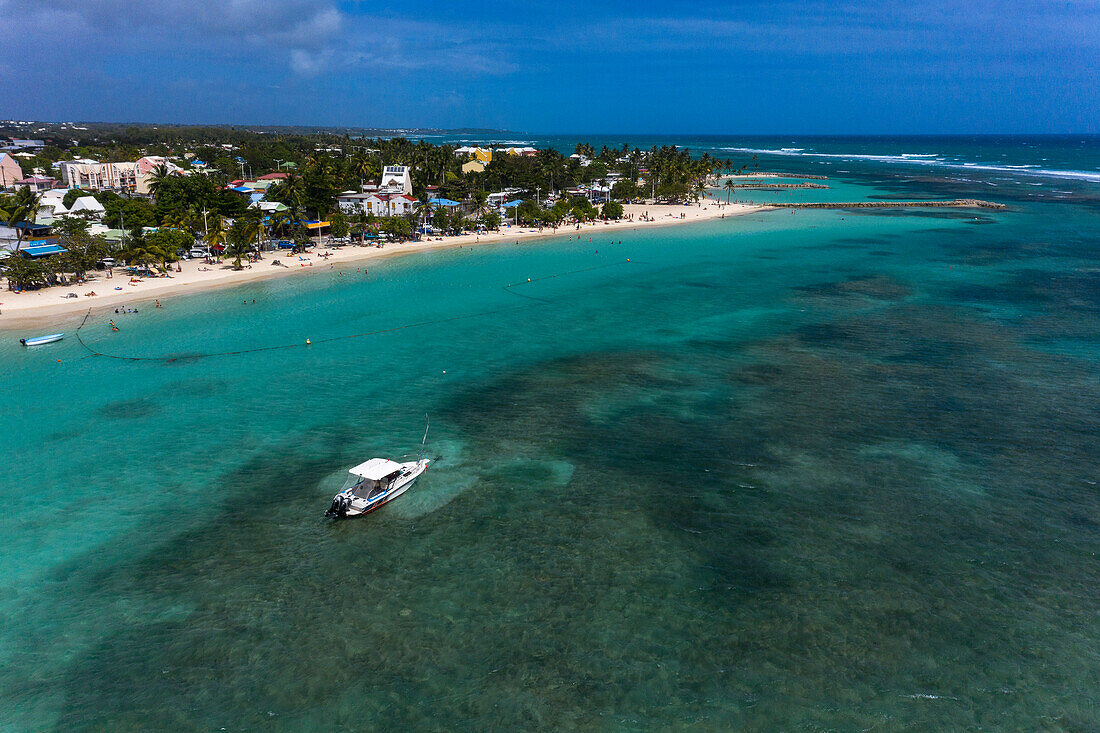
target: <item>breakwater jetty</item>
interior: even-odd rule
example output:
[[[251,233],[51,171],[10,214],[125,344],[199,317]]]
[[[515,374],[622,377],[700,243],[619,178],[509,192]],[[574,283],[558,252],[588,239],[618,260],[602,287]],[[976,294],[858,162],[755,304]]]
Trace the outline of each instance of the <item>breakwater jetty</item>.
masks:
[[[733,189],[768,190],[791,189],[828,189],[827,185],[812,183],[773,183],[760,182],[754,183],[733,184]]]
[[[809,203],[770,203],[764,204],[770,207],[781,208],[826,209],[884,208],[975,208],[1000,210],[1007,209],[1006,204],[974,199],[957,199],[948,201],[873,201],[851,202]]]
[[[828,180],[828,176],[822,175],[789,173],[783,172],[743,172],[723,174],[713,173],[707,178],[707,185],[720,186],[727,180],[731,179],[735,181],[739,179],[768,178],[778,178],[812,180]]]
[[[737,178],[751,178],[755,177],[770,178],[790,178],[812,180],[827,180],[828,176],[822,175],[779,172],[753,172],[749,173],[734,174],[730,177]]]

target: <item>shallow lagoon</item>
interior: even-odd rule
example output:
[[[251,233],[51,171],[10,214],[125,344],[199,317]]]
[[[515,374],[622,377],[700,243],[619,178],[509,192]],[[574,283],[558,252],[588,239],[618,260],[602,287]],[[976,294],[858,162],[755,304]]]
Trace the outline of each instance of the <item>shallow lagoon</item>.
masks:
[[[1100,296],[1093,211],[1086,202],[1017,202],[1010,212],[959,216],[812,211],[769,213],[682,227],[456,250],[169,300],[164,308],[121,318],[117,335],[93,317],[80,333],[97,351],[177,360],[120,361],[88,356],[75,338],[33,353],[0,343],[5,468],[0,479],[0,726],[17,729],[526,728],[1088,729],[1097,726],[1099,453],[1096,449]],[[439,461],[410,494],[365,520],[332,524],[320,518],[347,467],[367,457],[416,451],[426,412],[433,418],[429,452]],[[837,185],[850,195],[883,195],[916,185],[851,179]],[[273,346],[291,347],[206,360],[201,353]]]

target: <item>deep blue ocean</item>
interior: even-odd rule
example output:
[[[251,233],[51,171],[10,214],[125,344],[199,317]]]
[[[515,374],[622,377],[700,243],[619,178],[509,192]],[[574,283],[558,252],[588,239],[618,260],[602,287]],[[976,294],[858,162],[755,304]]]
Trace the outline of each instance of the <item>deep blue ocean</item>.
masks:
[[[983,198],[1008,209],[780,210],[689,225],[488,245],[402,257],[185,297],[121,318],[118,334],[93,315],[79,333],[94,350],[151,361],[91,357],[74,336],[81,319],[54,323],[67,339],[33,351],[18,346],[24,331],[0,330],[0,730],[1098,730],[1100,716],[1100,137],[681,138],[513,135],[462,141],[554,145],[569,153],[578,140],[618,147],[675,143],[761,170],[828,176],[828,189],[736,192],[754,201]],[[348,467],[368,458],[416,452],[428,413],[433,467],[409,493],[364,520],[331,523],[321,518]],[[284,347],[219,357],[205,353]]]

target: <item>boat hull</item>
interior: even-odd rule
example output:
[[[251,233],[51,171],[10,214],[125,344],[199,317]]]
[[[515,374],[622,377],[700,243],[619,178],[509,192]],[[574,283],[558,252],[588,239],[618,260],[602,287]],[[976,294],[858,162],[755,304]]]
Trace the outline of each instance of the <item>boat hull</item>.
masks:
[[[21,339],[21,344],[27,347],[39,346],[59,341],[64,338],[64,333],[60,334],[55,334],[27,339]]]

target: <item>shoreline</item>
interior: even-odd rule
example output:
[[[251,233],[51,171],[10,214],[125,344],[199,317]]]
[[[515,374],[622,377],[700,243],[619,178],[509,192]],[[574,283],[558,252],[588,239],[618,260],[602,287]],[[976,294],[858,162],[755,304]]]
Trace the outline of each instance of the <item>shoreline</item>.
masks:
[[[320,258],[315,250],[303,254],[304,262],[291,253],[266,252],[264,260],[253,264],[252,269],[233,270],[227,263],[208,266],[198,260],[180,261],[181,273],[172,272],[170,278],[143,279],[131,286],[126,274],[107,279],[105,271],[94,271],[86,283],[47,287],[40,290],[17,293],[5,289],[0,292],[0,331],[31,327],[74,318],[90,310],[94,312],[123,305],[148,305],[155,299],[186,295],[314,270],[318,267],[355,263],[464,246],[514,242],[600,232],[693,223],[771,210],[769,206],[727,203],[705,197],[701,203],[692,205],[642,204],[624,205],[625,214],[636,218],[609,222],[600,221],[553,230],[512,227],[482,235],[467,234],[378,247],[349,245],[333,250],[328,258]],[[274,267],[271,261],[288,257],[298,266]],[[652,220],[638,221],[648,211]],[[79,298],[65,298],[66,293],[78,293]],[[95,297],[85,296],[89,292],[97,292]]]

